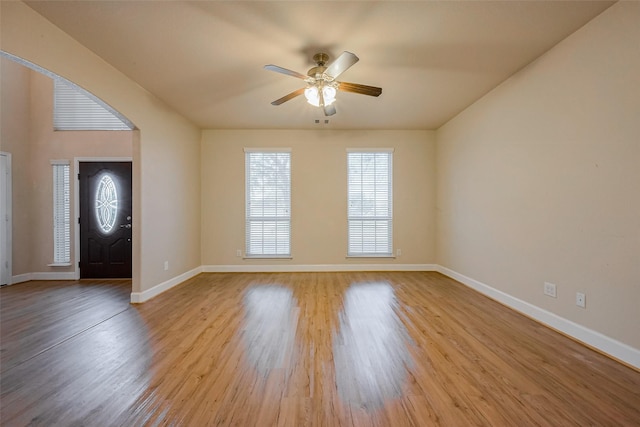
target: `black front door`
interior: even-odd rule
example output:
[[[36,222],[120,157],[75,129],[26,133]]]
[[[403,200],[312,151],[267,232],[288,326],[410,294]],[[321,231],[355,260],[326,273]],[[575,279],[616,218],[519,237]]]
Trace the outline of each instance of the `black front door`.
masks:
[[[79,168],[80,222],[80,278],[132,278],[132,206],[131,201],[132,171],[130,162],[80,162]]]

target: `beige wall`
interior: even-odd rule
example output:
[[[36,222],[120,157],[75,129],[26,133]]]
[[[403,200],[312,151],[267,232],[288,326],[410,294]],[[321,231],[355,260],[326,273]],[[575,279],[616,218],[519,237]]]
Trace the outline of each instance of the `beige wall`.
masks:
[[[434,235],[435,171],[434,133],[428,131],[280,131],[207,130],[202,133],[202,265],[286,264],[291,265],[356,264],[371,263],[419,264],[433,263],[435,259]],[[244,204],[245,200],[244,147],[288,147],[292,149],[292,260],[246,260],[236,257],[236,249],[245,250]],[[360,147],[394,147],[394,248],[402,250],[402,255],[394,259],[346,259],[347,237],[346,206],[346,149]]]
[[[31,199],[29,165],[30,147],[29,140],[30,126],[29,122],[30,110],[30,71],[14,62],[0,56],[0,85],[1,101],[0,120],[0,151],[11,153],[12,163],[12,209],[16,214],[12,215],[12,275],[19,275],[32,272],[30,267],[31,237]]]
[[[25,59],[72,81],[95,95],[113,107],[133,122],[140,131],[133,145],[134,171],[133,223],[134,265],[133,292],[141,292],[200,266],[200,131],[153,96],[21,2],[1,2],[1,46],[4,51]],[[164,261],[169,261],[169,270],[163,270]]]
[[[457,272],[636,348],[640,348],[640,27],[640,3],[621,2],[615,5],[452,120],[437,132],[437,228],[438,263]],[[557,284],[558,298],[554,299],[542,295],[544,281]],[[587,293],[587,309],[575,306],[576,291]]]

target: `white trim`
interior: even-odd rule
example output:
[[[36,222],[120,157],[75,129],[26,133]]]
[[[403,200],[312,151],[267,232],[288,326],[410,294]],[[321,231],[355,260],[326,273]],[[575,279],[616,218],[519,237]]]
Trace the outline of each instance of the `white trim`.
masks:
[[[202,266],[200,266],[159,284],[143,292],[132,292],[130,298],[131,303],[142,303],[172,288],[197,275],[203,272]]]
[[[640,369],[640,350],[618,341],[603,334],[585,327],[555,314],[512,296],[483,283],[442,266],[437,266],[437,271],[505,305],[510,308],[523,314],[547,326],[559,331],[620,361]]]
[[[50,280],[76,280],[74,272],[35,272],[31,274],[31,280],[41,280],[45,281]]]
[[[73,219],[74,227],[74,256],[72,259],[72,263],[74,266],[75,278],[77,281],[80,277],[80,269],[78,265],[80,260],[80,228],[79,219],[80,215],[79,196],[79,182],[78,178],[80,162],[131,162],[133,171],[133,157],[74,157],[74,174],[71,180],[75,184],[73,185],[74,199],[74,215]],[[132,201],[133,199],[133,181],[132,183]]]
[[[0,201],[4,207],[6,218],[6,234],[3,241],[0,241],[0,245],[5,247],[0,248],[5,255],[1,262],[6,262],[6,277],[7,285],[13,283],[12,266],[13,261],[12,257],[13,253],[13,235],[12,231],[13,227],[13,206],[12,199],[13,195],[12,190],[12,154],[8,152],[0,151],[0,155],[6,158],[6,169],[7,177],[5,199]],[[5,221],[5,219],[0,220]]]
[[[208,265],[202,266],[203,272],[236,272],[240,273],[247,272],[339,272],[362,271],[437,271],[438,266],[433,264],[321,264],[299,265],[275,265],[253,264],[246,264],[242,265]]]
[[[286,152],[291,153],[292,151],[293,150],[289,147],[275,148],[268,148],[250,147],[246,147],[243,149],[245,153],[257,153],[266,152],[271,153]]]
[[[364,253],[366,254],[346,255],[345,258],[348,259],[358,259],[376,258],[378,259],[382,258],[389,259],[394,259],[397,257],[392,254],[394,253],[386,254],[368,254]]]
[[[24,274],[23,274],[12,276],[11,284],[16,284],[26,282],[32,280],[32,274],[30,273],[26,273]]]
[[[35,280],[48,281],[71,280],[77,280],[74,272],[32,272],[13,276],[10,284],[16,284],[30,281]]]
[[[346,152],[349,153],[353,153],[351,152],[358,153],[362,152],[365,153],[371,152],[384,153],[394,153],[395,149],[394,148],[376,147],[370,148],[372,147],[363,147],[361,148],[346,148]]]
[[[254,259],[261,259],[265,260],[274,259],[284,259],[289,260],[293,259],[292,255],[248,255],[241,258],[245,260]]]

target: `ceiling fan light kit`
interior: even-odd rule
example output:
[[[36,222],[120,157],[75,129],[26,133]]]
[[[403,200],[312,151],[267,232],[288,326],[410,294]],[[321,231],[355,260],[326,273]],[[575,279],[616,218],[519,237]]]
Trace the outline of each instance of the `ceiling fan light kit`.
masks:
[[[322,86],[314,85],[310,85],[305,89],[304,94],[307,101],[310,104],[317,107],[330,105],[334,102],[337,91],[335,87],[327,85]]]
[[[355,54],[345,51],[333,62],[329,65],[325,66],[330,57],[325,53],[319,53],[313,56],[316,67],[311,68],[306,75],[274,65],[265,65],[265,69],[305,80],[307,87],[298,89],[271,103],[276,106],[303,94],[309,104],[323,109],[326,117],[337,113],[334,104],[338,90],[377,97],[383,92],[381,88],[353,83],[340,82],[335,79],[359,60]]]

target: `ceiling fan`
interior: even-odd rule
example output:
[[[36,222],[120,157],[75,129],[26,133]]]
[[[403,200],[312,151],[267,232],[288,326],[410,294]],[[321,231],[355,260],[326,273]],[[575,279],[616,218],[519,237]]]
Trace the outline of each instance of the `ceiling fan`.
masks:
[[[359,58],[351,52],[345,51],[334,61],[326,67],[329,56],[325,53],[317,53],[312,57],[317,66],[310,69],[306,75],[274,65],[265,65],[264,68],[268,70],[299,78],[306,82],[307,86],[292,92],[270,103],[276,106],[303,94],[309,103],[315,106],[323,108],[325,116],[330,116],[336,113],[334,102],[337,91],[349,92],[378,97],[382,92],[381,88],[359,84],[337,81],[336,78],[357,62]]]

